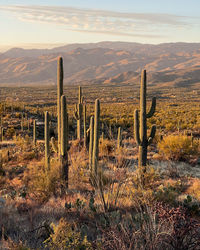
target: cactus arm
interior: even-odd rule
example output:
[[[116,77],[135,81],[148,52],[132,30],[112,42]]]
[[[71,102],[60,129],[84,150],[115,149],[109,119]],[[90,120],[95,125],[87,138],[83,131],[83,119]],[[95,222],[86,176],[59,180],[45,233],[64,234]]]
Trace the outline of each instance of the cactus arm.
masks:
[[[54,152],[57,153],[58,153],[58,146],[56,145],[55,138],[53,137],[51,137],[51,144]]]
[[[148,145],[150,145],[155,136],[156,130],[156,125],[153,125],[151,129],[150,135],[148,139]]]
[[[74,114],[74,118],[77,120],[80,120],[80,115],[79,111],[80,107],[78,108],[77,109],[77,104],[75,104]],[[79,104],[78,103],[78,105],[79,105]]]
[[[156,106],[156,97],[153,97],[152,99],[152,103],[151,107],[149,111],[146,115],[147,118],[149,118],[153,116],[155,112]]]
[[[138,145],[141,145],[141,142],[139,134],[139,119],[138,110],[135,110],[134,115],[134,136],[136,141]]]

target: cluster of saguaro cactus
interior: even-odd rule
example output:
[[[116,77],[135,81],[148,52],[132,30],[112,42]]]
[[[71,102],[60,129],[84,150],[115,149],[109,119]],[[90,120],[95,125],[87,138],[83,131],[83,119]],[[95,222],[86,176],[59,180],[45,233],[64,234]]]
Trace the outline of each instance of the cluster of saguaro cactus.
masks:
[[[156,130],[156,126],[154,124],[151,129],[150,135],[151,136],[147,137],[147,118],[148,118],[152,117],[155,112],[156,104],[156,99],[157,98],[153,97],[152,102],[152,104],[149,112],[147,114],[146,109],[146,70],[144,70],[143,69],[141,78],[140,97],[140,119],[139,117],[138,110],[135,110],[134,117],[134,127],[135,139],[137,143],[139,146],[139,165],[140,167],[144,166],[144,170],[147,163],[147,147],[149,146],[153,139],[155,135]]]
[[[93,118],[93,115],[90,119],[90,136],[89,155],[89,165],[90,169],[94,175],[97,175],[98,171],[98,163],[99,145],[100,126],[100,103],[99,99],[96,99],[95,102],[95,113]]]
[[[81,137],[81,130],[82,124],[83,108],[83,102],[82,89],[79,85],[79,93],[78,100],[78,104],[75,104],[74,116],[77,121],[77,139],[79,139],[80,141]]]

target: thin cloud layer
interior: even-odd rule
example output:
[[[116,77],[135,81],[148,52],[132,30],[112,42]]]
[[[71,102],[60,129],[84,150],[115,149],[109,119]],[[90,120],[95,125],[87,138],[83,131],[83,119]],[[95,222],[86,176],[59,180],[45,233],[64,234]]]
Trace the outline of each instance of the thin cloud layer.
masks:
[[[23,21],[38,22],[47,23],[57,25],[63,25],[67,29],[71,31],[81,32],[85,32],[123,36],[151,37],[155,37],[164,36],[165,32],[170,29],[187,28],[190,22],[186,22],[187,18],[180,16],[165,14],[132,13],[125,13],[101,10],[95,10],[83,9],[68,7],[62,7],[54,6],[56,7],[46,6],[0,6],[0,11],[8,11],[15,15],[19,19]]]

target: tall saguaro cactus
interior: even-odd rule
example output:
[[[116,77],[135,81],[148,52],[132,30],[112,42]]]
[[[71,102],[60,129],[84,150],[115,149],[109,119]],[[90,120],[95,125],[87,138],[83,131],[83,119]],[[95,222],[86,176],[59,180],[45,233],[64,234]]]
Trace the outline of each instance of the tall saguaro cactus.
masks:
[[[49,143],[50,139],[49,130],[49,121],[50,119],[48,111],[46,111],[45,114],[45,164],[46,170],[49,170],[50,168],[50,148]]]
[[[58,152],[60,156],[61,148],[61,97],[63,94],[63,80],[64,76],[63,69],[63,61],[62,57],[60,57],[58,58],[57,67],[57,121],[58,139]]]
[[[140,97],[140,119],[139,117],[138,110],[135,110],[134,117],[134,127],[135,139],[137,143],[139,146],[139,165],[140,167],[144,166],[144,170],[147,163],[147,147],[149,146],[153,139],[155,135],[156,131],[156,127],[154,124],[151,129],[150,135],[151,136],[147,137],[147,118],[148,118],[152,117],[155,112],[156,104],[156,99],[157,98],[153,97],[152,102],[152,104],[149,112],[147,114],[146,109],[146,84],[147,80],[146,75],[146,70],[144,70],[143,69],[141,78]]]
[[[77,139],[79,139],[80,141],[81,137],[81,133],[82,121],[83,108],[83,104],[82,89],[80,85],[79,88],[79,93],[78,100],[78,104],[75,104],[74,116],[77,121]]]
[[[87,112],[86,108],[86,104],[84,104],[83,107],[83,116],[84,130],[84,146],[86,149],[87,145],[87,134],[86,123],[87,113],[85,112]]]
[[[100,103],[99,99],[96,99],[95,102],[95,107],[94,124],[94,133],[93,148],[92,165],[92,171],[93,171],[95,175],[97,175],[98,169],[98,162],[99,146],[99,142],[100,126]]]
[[[118,132],[117,143],[117,147],[119,150],[122,144],[122,138],[121,131],[121,127],[118,127]]]
[[[90,126],[89,131],[90,135],[89,146],[89,169],[92,170],[92,160],[93,150],[94,134],[94,118],[92,115],[90,118]]]
[[[66,101],[66,97],[63,95],[62,94],[61,101],[61,166],[62,170],[66,185],[66,188],[68,188],[68,152],[67,154],[68,148],[68,118]]]
[[[36,134],[36,120],[34,120],[33,123],[33,144],[36,145],[36,139],[37,141]]]

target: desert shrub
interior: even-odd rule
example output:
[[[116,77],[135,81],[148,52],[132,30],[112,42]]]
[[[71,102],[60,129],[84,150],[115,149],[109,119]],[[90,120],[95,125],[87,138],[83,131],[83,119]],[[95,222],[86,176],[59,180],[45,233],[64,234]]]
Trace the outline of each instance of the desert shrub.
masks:
[[[192,141],[192,138],[187,136],[181,135],[170,135],[166,137],[164,137],[162,141],[158,143],[159,153],[163,155],[163,157],[167,159],[168,160],[176,160],[174,161],[183,160],[187,160],[189,159],[191,155],[193,155],[197,154],[198,150],[198,142],[194,141]]]
[[[6,137],[8,138],[12,138],[15,134],[15,130],[12,126],[12,128],[8,128],[6,132]]]
[[[155,202],[153,211],[157,214],[158,220],[158,221],[161,225],[164,222],[168,222],[170,226],[171,230],[169,235],[167,236],[165,240],[169,247],[172,247],[168,249],[175,249],[180,250],[185,249],[194,250],[199,249],[200,243],[200,233],[199,229],[200,227],[200,223],[196,220],[192,218],[187,214],[185,209],[181,207],[174,208],[162,203],[156,203]]]
[[[177,198],[181,193],[182,192],[181,187],[179,182],[177,182],[172,185],[173,184],[168,184],[167,186],[161,185],[154,191],[154,196],[157,201],[168,203],[174,205],[177,203]]]
[[[199,249],[200,239],[199,222],[189,217],[186,213],[184,209],[180,207],[176,208],[170,207],[161,203],[154,203],[150,206],[147,205],[141,206],[136,210],[121,216],[120,221],[103,230],[101,242],[102,241],[101,249],[109,250],[114,249],[118,250],[125,249],[141,249],[139,250],[152,249],[159,250],[164,248],[168,250],[177,249],[179,250],[186,249],[194,250]]]
[[[84,149],[83,149],[79,152],[73,151],[73,148],[70,148],[69,159],[69,160],[71,167],[69,168],[70,174],[70,185],[72,185],[75,187],[80,187],[80,184],[83,183],[87,182],[89,178],[89,175],[87,170],[88,168],[88,162],[86,153]]]
[[[91,243],[88,241],[86,236],[82,236],[81,233],[75,223],[71,224],[68,222],[63,218],[61,218],[61,219],[58,224],[59,225],[52,224],[53,229],[53,233],[50,236],[45,242],[46,246],[53,250],[53,249],[57,250],[58,249],[62,250],[67,249],[80,249],[84,250],[85,249],[89,249],[87,250],[93,249]]]
[[[28,186],[28,191],[29,195],[33,196],[40,201],[43,202],[47,201],[50,197],[54,195],[54,196],[61,195],[61,191],[63,186],[64,186],[64,181],[62,177],[60,169],[60,164],[56,163],[47,171],[44,166],[45,165],[41,162],[36,164],[33,163],[29,165],[28,166],[24,175],[24,179],[23,180],[26,186]]]
[[[196,199],[200,201],[200,179],[197,178],[193,180],[191,184],[186,191],[186,193],[191,195],[196,198]]]
[[[103,139],[101,138],[100,142],[99,151],[101,155],[109,155],[110,153],[114,151],[115,146],[113,141],[107,139]]]
[[[19,162],[24,161],[29,161],[35,158],[36,155],[34,151],[30,151],[32,152],[24,152],[17,155],[17,159]]]

